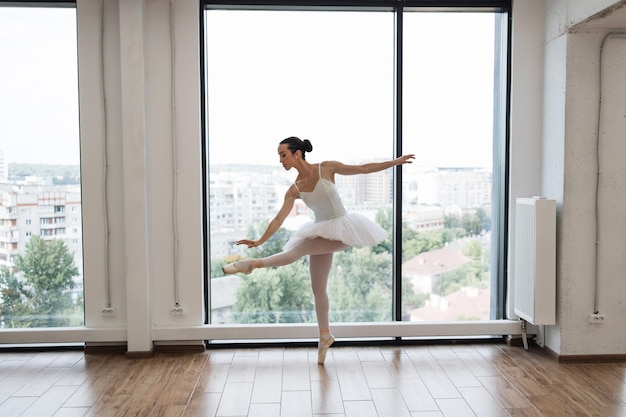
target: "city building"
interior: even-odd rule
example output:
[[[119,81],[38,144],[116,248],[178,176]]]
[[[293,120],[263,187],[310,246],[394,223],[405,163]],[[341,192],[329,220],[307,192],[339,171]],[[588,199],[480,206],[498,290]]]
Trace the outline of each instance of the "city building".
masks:
[[[457,168],[438,168],[431,171],[420,173],[417,179],[418,187],[419,203],[427,205],[438,205],[443,207],[458,206],[464,209],[468,208],[472,209],[491,206],[492,186],[492,170],[471,168],[459,167]]]
[[[5,157],[3,149],[0,146],[0,183],[7,182],[8,180],[8,163]]]
[[[39,236],[44,240],[62,240],[73,256],[75,265],[79,271],[79,275],[76,279],[76,283],[82,286],[83,263],[82,234],[81,195],[79,186],[25,186],[5,184],[0,187],[0,266],[12,268],[16,256],[24,254],[26,244],[32,236]]]

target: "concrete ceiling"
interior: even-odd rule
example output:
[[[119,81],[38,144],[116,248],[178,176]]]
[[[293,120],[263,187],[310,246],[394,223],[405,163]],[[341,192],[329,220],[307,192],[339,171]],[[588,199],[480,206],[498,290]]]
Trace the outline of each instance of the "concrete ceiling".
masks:
[[[626,1],[622,1],[591,17],[579,23],[574,26],[576,30],[580,29],[587,30],[599,30],[604,31],[619,30],[626,31]]]

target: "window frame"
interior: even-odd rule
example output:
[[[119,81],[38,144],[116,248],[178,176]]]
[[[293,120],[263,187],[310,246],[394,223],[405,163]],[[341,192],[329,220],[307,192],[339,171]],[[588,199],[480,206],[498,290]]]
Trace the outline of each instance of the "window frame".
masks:
[[[65,226],[66,202],[49,205],[39,205],[34,209],[38,210],[35,217],[39,217],[39,224],[32,223],[31,208],[23,208],[15,215],[24,217],[24,225],[29,230],[24,230],[24,235],[27,239],[25,245],[29,242],[31,237],[42,237],[46,242],[57,240],[64,242],[68,254],[74,258],[74,265],[78,271],[78,275],[74,276],[72,280],[76,281],[76,277],[80,277],[80,286],[65,291],[84,291],[85,279],[83,241],[83,232],[81,223],[80,239],[74,239],[70,242],[66,227],[59,227],[59,225]],[[34,0],[8,1],[0,0],[0,11],[7,8],[22,9],[45,9],[49,10],[60,9],[73,9],[78,21],[76,0]],[[83,298],[80,314],[82,323],[78,325],[72,324],[59,327],[51,326],[35,326],[31,328],[35,332],[43,334],[50,332],[63,333],[85,328],[87,310],[85,301]],[[2,327],[0,333],[22,333],[22,328]],[[79,205],[82,212],[82,195],[83,185],[82,178],[78,185],[80,198]],[[82,157],[80,153],[80,144],[81,138],[78,131],[79,169],[82,169]],[[76,98],[79,102],[78,69],[77,61],[76,72],[77,70]],[[18,255],[12,253],[7,261],[14,264]],[[76,255],[75,245],[80,245],[78,261]],[[63,200],[74,191],[66,190]],[[13,250],[17,250],[18,243],[13,243]],[[78,45],[78,31],[76,27],[76,44]],[[77,107],[78,124],[80,124],[79,110]],[[50,317],[55,318],[57,314],[56,310]],[[78,48],[76,52],[78,61]]]
[[[309,1],[305,0],[291,1],[286,0],[272,1],[218,1],[202,0],[200,4],[201,126],[202,142],[203,198],[203,222],[205,246],[208,250],[209,223],[208,142],[207,135],[205,31],[205,10],[313,10],[336,11],[344,10],[361,11],[393,11],[395,22],[395,65],[394,154],[401,155],[403,151],[402,128],[402,53],[402,39],[403,13],[416,11],[429,12],[453,11],[458,12],[498,12],[501,17],[496,24],[500,29],[501,38],[495,40],[495,55],[501,57],[494,82],[494,134],[503,139],[494,142],[493,150],[494,154],[492,189],[492,253],[498,253],[491,260],[492,279],[491,286],[491,320],[485,323],[487,327],[506,320],[508,212],[508,193],[509,140],[511,41],[511,19],[512,5],[510,1],[429,1],[425,0],[403,1]],[[401,257],[397,255],[402,252],[402,234],[397,225],[402,216],[402,187],[395,187],[393,211],[394,218],[393,235],[394,244],[393,259],[393,307],[392,322],[365,324],[378,328],[410,323],[402,322],[402,286]],[[452,331],[433,332],[441,336],[499,334],[498,330],[485,332],[483,325],[474,326],[465,322],[466,330],[460,330],[459,323],[450,323]],[[210,260],[205,249],[204,265],[205,305],[205,324],[210,326]],[[394,169],[394,184],[402,184],[402,169]],[[390,337],[407,337],[402,330],[388,331]],[[249,324],[247,328],[264,328],[265,326]],[[250,330],[249,334],[252,339],[257,330]],[[354,323],[358,328],[362,323]]]

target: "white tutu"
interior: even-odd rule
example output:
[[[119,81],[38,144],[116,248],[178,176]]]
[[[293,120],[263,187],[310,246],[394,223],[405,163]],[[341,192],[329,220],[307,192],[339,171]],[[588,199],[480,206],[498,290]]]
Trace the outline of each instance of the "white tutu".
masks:
[[[318,237],[340,241],[349,246],[360,247],[376,245],[383,241],[387,235],[386,231],[376,223],[361,214],[355,213],[347,213],[347,214],[331,219],[318,222],[310,222],[303,225],[296,231],[285,245],[283,249],[288,250],[295,246],[303,240]]]

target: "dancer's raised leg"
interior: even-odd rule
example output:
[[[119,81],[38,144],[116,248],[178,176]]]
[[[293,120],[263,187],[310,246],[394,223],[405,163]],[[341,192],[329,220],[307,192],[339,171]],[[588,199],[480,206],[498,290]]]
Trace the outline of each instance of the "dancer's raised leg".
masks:
[[[267,267],[275,267],[287,265],[306,255],[318,255],[332,253],[344,250],[349,246],[342,242],[319,237],[304,240],[294,247],[290,249],[262,259],[253,259],[240,261],[224,266],[223,270],[225,274],[243,273],[247,274],[256,268]]]
[[[291,249],[267,257],[262,259],[264,267],[275,267],[287,265],[306,255],[319,255],[330,254],[344,250],[349,246],[340,241],[325,239],[326,238],[316,237],[318,238],[305,239]]]

